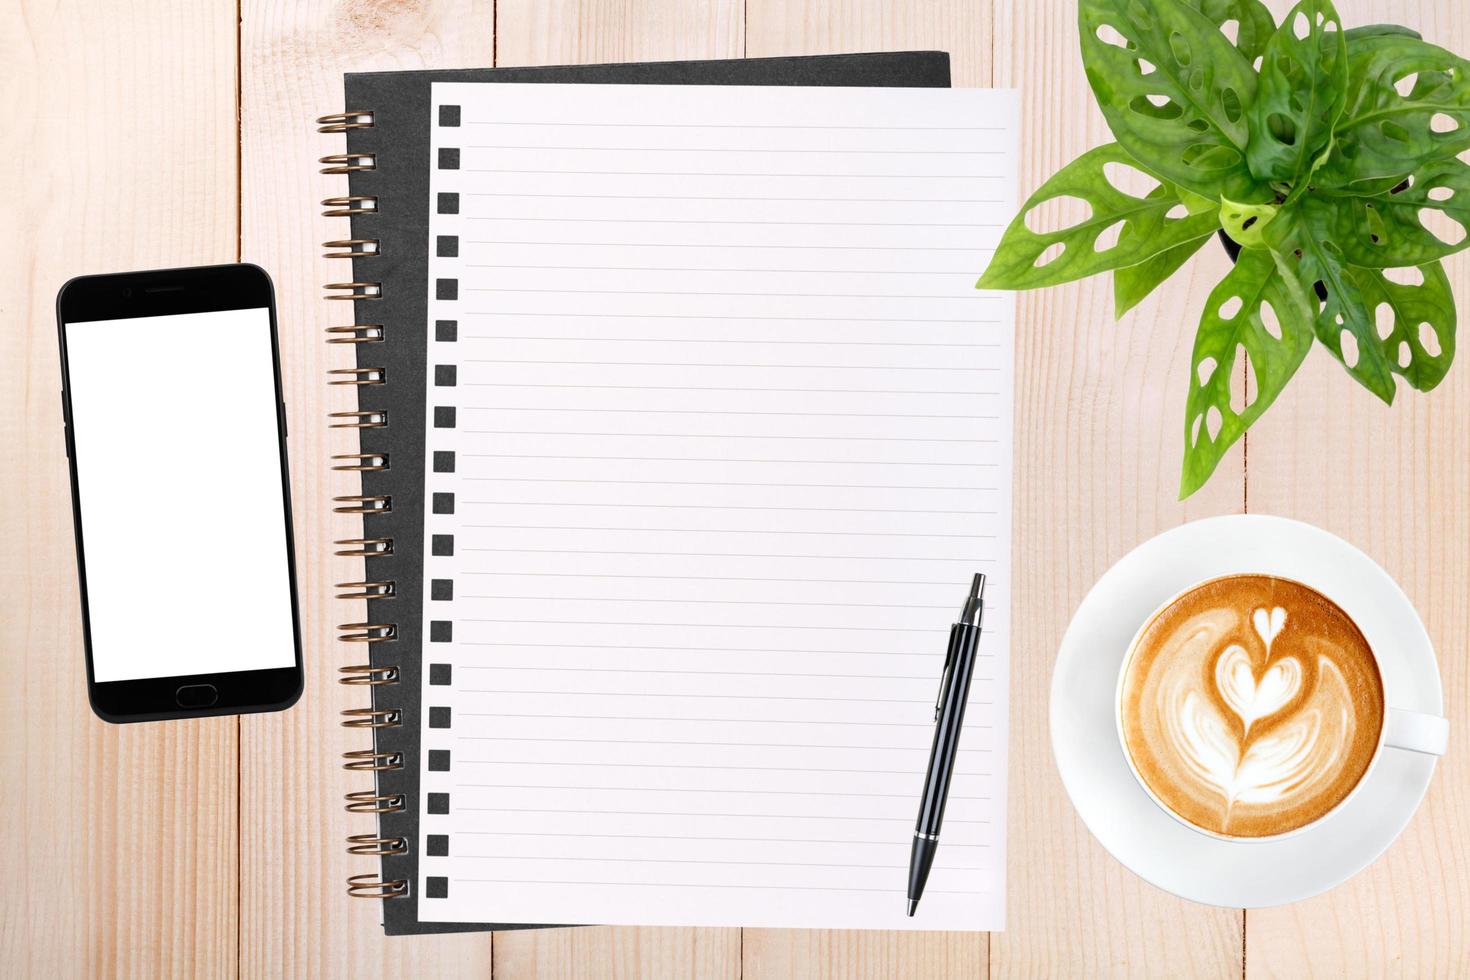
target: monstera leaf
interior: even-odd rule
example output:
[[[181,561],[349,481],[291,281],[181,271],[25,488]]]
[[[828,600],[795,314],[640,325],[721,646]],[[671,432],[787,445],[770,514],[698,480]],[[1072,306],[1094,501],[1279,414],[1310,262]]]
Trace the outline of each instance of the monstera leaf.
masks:
[[[1303,361],[1312,343],[1310,313],[1299,291],[1289,286],[1268,251],[1247,248],[1206,302],[1194,343],[1189,393],[1186,404],[1185,457],[1181,482],[1181,496],[1188,496],[1205,483],[1225,453],[1274,400]],[[1253,382],[1245,387],[1252,397],[1248,403],[1231,395],[1242,358],[1247,358]]]
[[[1033,288],[1111,270],[1116,314],[1121,317],[1182,267],[1218,231],[1239,247],[1237,263],[1212,294],[1198,326],[1187,410],[1182,495],[1203,485],[1229,448],[1273,401],[1315,341],[1322,343],[1358,382],[1389,403],[1400,380],[1422,392],[1440,384],[1455,354],[1457,322],[1454,298],[1441,260],[1470,246],[1470,63],[1394,24],[1345,29],[1331,0],[1297,0],[1279,28],[1260,0],[1078,0],[1082,59],[1091,89],[1117,141],[1087,153],[1044,184],[1008,228],[978,285],[989,288]],[[1059,230],[1037,231],[1034,222],[1060,205],[1061,197],[1086,207],[1086,216]],[[1147,192],[1127,192],[1107,180],[1111,165],[1133,166],[1158,182]]]
[[[1380,344],[1354,269],[1347,267],[1340,247],[1329,232],[1333,209],[1321,203],[1310,196],[1282,209],[1265,231],[1265,237],[1286,277],[1305,295],[1320,298],[1311,325],[1317,338],[1346,368],[1353,377],[1388,404],[1392,402],[1395,390],[1390,363]]]
[[[1150,171],[1200,195],[1250,202],[1268,201],[1272,192],[1253,177],[1244,159],[1249,139],[1248,108],[1255,99],[1256,79],[1249,62],[1206,16],[1182,0],[1079,0],[1079,26],[1084,67],[1097,102],[1119,144],[1136,160],[1147,160]]]
[[[1455,158],[1426,164],[1385,196],[1342,195],[1324,190],[1333,207],[1331,232],[1347,263],[1372,268],[1416,266],[1439,259],[1470,246],[1470,166]],[[1433,222],[1438,234],[1425,222]]]
[[[1307,184],[1297,178],[1310,173],[1331,144],[1333,129],[1344,107],[1347,85],[1347,54],[1341,22],[1330,0],[1301,0],[1271,37],[1263,58],[1255,101],[1250,108],[1251,134],[1246,156],[1251,170],[1259,179],[1284,183],[1296,181],[1295,194],[1305,191]]]
[[[1456,309],[1448,279],[1441,264],[1435,261],[1414,269],[1423,280],[1414,285],[1391,281],[1381,269],[1350,269],[1367,309],[1374,311],[1378,343],[1392,371],[1402,376],[1415,390],[1430,391],[1443,379],[1453,359],[1455,347]]]
[[[1115,317],[1120,318],[1171,276],[1208,241],[1214,237],[1210,232],[1196,239],[1160,252],[1136,265],[1115,270],[1113,276]]]
[[[1276,28],[1269,10],[1258,0],[1184,0],[1187,4],[1200,12],[1211,24],[1219,29],[1234,21],[1236,36],[1234,43],[1247,62],[1254,64],[1255,60],[1263,55],[1266,45]]]
[[[1359,38],[1348,51],[1348,97],[1335,131],[1336,146],[1332,156],[1313,178],[1317,188],[1350,188],[1359,193],[1381,193],[1397,185],[1406,176],[1434,162],[1448,160],[1470,147],[1470,63],[1443,49],[1413,37],[1394,34],[1378,34]]]
[[[1108,144],[1091,150],[1054,175],[1028,200],[1006,230],[993,259],[978,283],[978,288],[1028,288],[1066,282],[1111,269],[1135,265],[1157,253],[1208,234],[1218,223],[1208,209],[1209,202],[1191,196],[1192,203],[1207,209],[1193,214],[1177,193],[1163,192],[1163,184],[1145,197],[1137,197],[1114,186],[1107,178],[1105,167],[1108,163],[1137,166],[1117,144]],[[1026,222],[1044,203],[1065,197],[1079,198],[1091,212],[1082,221],[1056,231],[1037,233]],[[1116,241],[1109,246],[1101,238],[1108,229],[1121,224]],[[1046,255],[1055,246],[1061,246],[1060,254]]]

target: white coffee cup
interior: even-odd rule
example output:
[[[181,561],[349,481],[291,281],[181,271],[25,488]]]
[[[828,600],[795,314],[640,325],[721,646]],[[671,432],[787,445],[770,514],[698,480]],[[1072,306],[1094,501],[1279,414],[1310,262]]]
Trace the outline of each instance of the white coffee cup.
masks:
[[[1181,590],[1160,605],[1142,621],[1129,644],[1119,670],[1114,699],[1114,723],[1123,756],[1136,782],[1153,803],[1177,822],[1199,834],[1228,842],[1249,844],[1283,840],[1309,831],[1342,810],[1368,782],[1387,749],[1414,752],[1439,757],[1446,753],[1450,723],[1442,716],[1394,707],[1393,692],[1377,651],[1365,638],[1365,644],[1375,661],[1383,688],[1384,716],[1373,756],[1353,788],[1331,808],[1310,822],[1278,834],[1262,836],[1235,836],[1215,832],[1199,826],[1180,815],[1160,798],[1138,770],[1124,736],[1123,697],[1127,673],[1144,632],[1161,614],[1181,598],[1211,582],[1246,575],[1269,575],[1279,579],[1284,577],[1267,571],[1243,570],[1207,579]],[[1297,583],[1326,598],[1318,587],[1306,582]],[[1351,621],[1351,612],[1330,599]]]

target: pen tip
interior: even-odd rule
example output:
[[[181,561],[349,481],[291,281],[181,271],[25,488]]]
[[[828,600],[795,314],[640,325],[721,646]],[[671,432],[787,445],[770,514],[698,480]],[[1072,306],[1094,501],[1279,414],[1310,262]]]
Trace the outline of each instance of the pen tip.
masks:
[[[986,577],[984,573],[976,573],[973,577],[970,595],[977,598],[983,597],[984,589],[986,582]]]
[[[918,903],[918,899],[909,899],[907,905],[907,917],[914,917]]]

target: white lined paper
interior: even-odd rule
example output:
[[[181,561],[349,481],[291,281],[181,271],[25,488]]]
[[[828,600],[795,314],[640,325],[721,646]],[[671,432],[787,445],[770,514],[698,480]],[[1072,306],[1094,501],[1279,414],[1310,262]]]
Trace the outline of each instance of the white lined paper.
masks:
[[[1003,923],[1013,338],[1011,298],[973,290],[973,281],[1014,207],[1016,105],[1012,93],[968,90],[434,84],[433,107],[459,106],[458,125],[432,125],[426,502],[452,493],[453,514],[426,505],[424,634],[451,637],[424,643],[424,717],[448,708],[446,727],[424,727],[418,889],[421,920],[997,930]],[[908,855],[947,633],[974,570],[991,575],[984,635],[939,856],[917,917],[903,916]],[[434,408],[454,408],[454,427],[433,426]],[[456,213],[439,213],[439,194],[458,194]],[[436,454],[453,453],[453,471],[435,471]],[[435,580],[452,583],[452,598],[435,598]],[[435,554],[435,539],[453,538],[453,554]]]

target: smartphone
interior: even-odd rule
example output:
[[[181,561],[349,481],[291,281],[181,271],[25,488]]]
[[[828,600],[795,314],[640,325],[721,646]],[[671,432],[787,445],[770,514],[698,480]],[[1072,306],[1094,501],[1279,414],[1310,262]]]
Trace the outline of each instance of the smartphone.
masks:
[[[287,435],[272,282],[259,266],[237,264],[80,277],[63,285],[57,303],[62,380],[61,407],[69,465],[89,698],[96,715],[112,723],[278,710],[292,705],[302,693],[303,674],[287,459]]]

